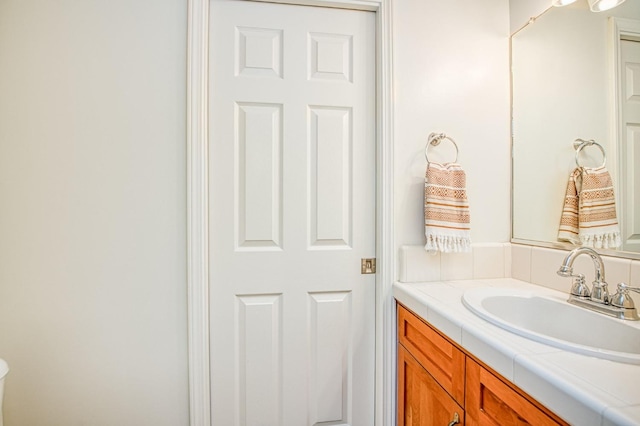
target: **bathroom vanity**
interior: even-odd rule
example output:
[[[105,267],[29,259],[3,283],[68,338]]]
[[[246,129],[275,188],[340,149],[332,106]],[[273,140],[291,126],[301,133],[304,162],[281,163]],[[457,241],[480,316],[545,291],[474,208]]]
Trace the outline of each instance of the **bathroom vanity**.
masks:
[[[592,425],[640,425],[640,365],[620,362],[580,354],[525,338],[491,324],[474,314],[462,304],[464,291],[486,287],[494,287],[532,290],[551,297],[567,297],[563,293],[510,278],[497,279],[394,284],[394,296],[397,302],[398,336],[398,426],[458,424],[478,425],[511,424],[553,425],[561,424]]]
[[[437,330],[400,304],[397,304],[398,335],[398,426],[450,425],[461,424],[494,425],[530,424],[542,426],[567,424],[543,407],[522,391],[486,367],[470,353],[461,348]]]

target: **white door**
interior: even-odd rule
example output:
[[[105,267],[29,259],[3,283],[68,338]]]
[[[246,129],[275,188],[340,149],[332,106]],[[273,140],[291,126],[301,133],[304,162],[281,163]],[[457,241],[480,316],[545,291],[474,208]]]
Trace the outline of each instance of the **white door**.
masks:
[[[621,88],[622,110],[622,130],[620,145],[620,167],[622,179],[618,186],[620,203],[618,207],[620,214],[622,241],[622,250],[640,252],[640,184],[640,170],[638,166],[640,162],[640,42],[621,40],[621,59],[622,81]]]
[[[212,418],[214,426],[247,425],[353,425],[370,426],[374,424],[375,275],[361,275],[360,258],[375,258],[375,14],[368,12],[243,1],[215,0],[211,1],[210,88],[210,275]]]

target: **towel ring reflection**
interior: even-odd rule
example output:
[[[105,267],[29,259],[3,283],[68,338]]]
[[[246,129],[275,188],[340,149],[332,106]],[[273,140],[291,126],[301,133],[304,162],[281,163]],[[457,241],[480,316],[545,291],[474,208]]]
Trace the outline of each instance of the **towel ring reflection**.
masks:
[[[578,167],[583,167],[579,161],[579,154],[582,149],[588,146],[592,146],[593,145],[597,146],[600,150],[602,154],[603,159],[602,164],[600,167],[604,167],[606,163],[606,154],[604,148],[600,144],[596,142],[592,139],[590,140],[576,139],[573,144],[576,151],[575,157],[575,161]]]
[[[457,145],[455,141],[450,137],[443,133],[434,133],[429,134],[427,146],[426,144],[425,148],[425,157],[427,162],[430,162],[427,154],[429,146],[433,145],[434,146],[438,146],[442,140],[446,139],[450,141],[454,145],[456,152],[456,156],[454,162],[455,163],[457,162],[459,150]]]

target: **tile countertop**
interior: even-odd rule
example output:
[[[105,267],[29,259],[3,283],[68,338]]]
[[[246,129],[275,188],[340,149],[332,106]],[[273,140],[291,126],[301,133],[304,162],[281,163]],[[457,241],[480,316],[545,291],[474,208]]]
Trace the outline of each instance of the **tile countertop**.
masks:
[[[502,329],[478,317],[464,307],[461,298],[465,290],[484,286],[531,289],[543,294],[566,299],[568,294],[510,278],[416,283],[394,283],[393,292],[395,299],[424,319],[497,372],[571,424],[583,426],[640,425],[640,366],[611,361],[578,354],[533,341]]]

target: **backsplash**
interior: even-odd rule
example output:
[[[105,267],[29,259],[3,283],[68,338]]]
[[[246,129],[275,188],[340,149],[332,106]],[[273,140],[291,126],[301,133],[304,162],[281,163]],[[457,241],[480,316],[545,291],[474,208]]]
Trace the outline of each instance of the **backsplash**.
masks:
[[[571,287],[571,279],[558,276],[556,272],[567,254],[568,250],[563,250],[508,243],[486,243],[472,245],[472,252],[429,255],[422,246],[412,245],[402,246],[400,250],[399,269],[399,281],[404,282],[422,282],[475,279],[506,278],[510,277],[568,293]],[[605,278],[611,293],[615,292],[617,283],[624,282],[632,286],[640,287],[640,261],[606,256],[602,256],[605,267]],[[594,280],[594,268],[592,260],[587,256],[579,256],[574,263],[574,271],[585,275],[588,284]],[[636,306],[640,306],[640,294],[632,293]]]
[[[556,272],[569,251],[515,244],[511,244],[512,260],[512,277],[518,279],[554,289],[568,293],[571,287],[571,279],[560,277]],[[614,293],[619,282],[624,282],[632,286],[640,286],[640,261],[606,256],[602,256],[605,268],[605,279],[609,286],[609,292]],[[593,282],[595,269],[591,259],[587,256],[579,256],[573,266],[574,272],[584,274],[588,283]],[[640,306],[640,294],[631,294],[637,306]]]
[[[411,245],[402,246],[400,250],[399,269],[399,280],[403,282],[419,282],[511,277],[511,243],[486,243],[484,244],[473,244],[471,253],[438,253],[434,255],[427,253],[423,246]]]

